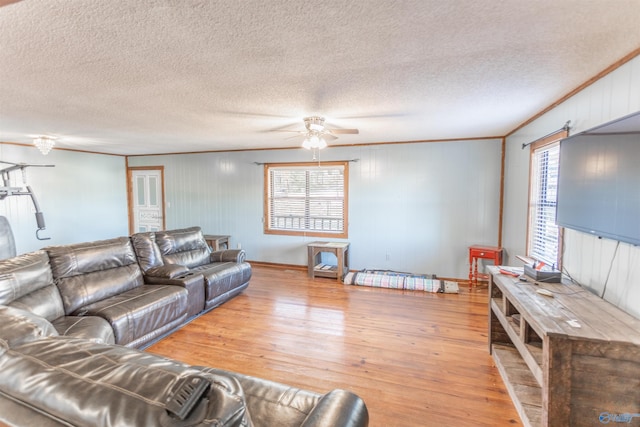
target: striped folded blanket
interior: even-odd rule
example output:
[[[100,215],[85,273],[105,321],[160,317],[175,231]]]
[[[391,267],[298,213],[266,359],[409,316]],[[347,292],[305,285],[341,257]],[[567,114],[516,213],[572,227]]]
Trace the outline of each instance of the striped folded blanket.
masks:
[[[364,270],[356,272],[350,272],[345,276],[344,283],[353,285],[397,289],[421,291],[439,293],[458,293],[458,286],[456,282],[439,280],[435,278],[435,275],[414,275],[389,271]]]

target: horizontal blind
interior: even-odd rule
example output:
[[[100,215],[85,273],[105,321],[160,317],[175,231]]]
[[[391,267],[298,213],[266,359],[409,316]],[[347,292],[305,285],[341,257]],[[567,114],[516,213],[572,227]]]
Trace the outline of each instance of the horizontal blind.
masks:
[[[555,142],[535,150],[533,156],[533,164],[530,209],[530,221],[529,256],[553,266],[557,266],[558,254],[559,231],[556,221],[557,192],[559,161],[559,143]]]
[[[269,183],[268,194],[268,226],[270,230],[301,231],[310,231],[330,234],[343,232],[345,224],[345,190],[344,165],[321,167],[315,166],[293,166],[269,167],[268,174]]]

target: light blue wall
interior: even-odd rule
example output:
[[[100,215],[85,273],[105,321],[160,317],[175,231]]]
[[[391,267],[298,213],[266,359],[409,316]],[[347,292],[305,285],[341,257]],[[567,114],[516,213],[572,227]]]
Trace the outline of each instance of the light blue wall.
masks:
[[[535,140],[562,127],[567,120],[571,120],[571,135],[630,114],[640,110],[640,56],[602,78],[542,116],[507,139],[505,178],[505,201],[503,235],[503,243],[509,256],[508,261],[518,266],[515,255],[525,253],[529,163],[529,149],[522,150],[521,145]],[[640,248],[621,243],[616,251],[617,242],[601,239],[567,229],[565,236],[563,259],[564,266],[571,276],[598,295],[602,294],[607,283],[604,298],[640,319]]]
[[[5,144],[0,144],[0,160],[18,163],[55,164],[53,168],[30,167],[26,169],[28,182],[35,193],[46,222],[46,230],[40,232],[40,237],[50,237],[51,240],[41,241],[36,238],[36,223],[33,205],[29,196],[11,196],[0,201],[0,215],[8,217],[12,227],[16,244],[17,253],[29,252],[45,246],[111,238],[128,234],[127,200],[126,191],[126,165],[124,157],[59,150],[54,150],[45,157],[33,147]],[[14,186],[22,186],[22,176],[19,171],[11,173]],[[9,165],[0,164],[0,169]]]
[[[435,274],[443,277],[466,278],[468,273],[467,247],[471,244],[497,245],[499,200],[501,140],[488,140],[429,143],[420,143],[328,148],[321,152],[321,160],[359,160],[349,165],[349,239],[351,246],[351,269],[371,268]],[[235,248],[240,243],[250,260],[283,264],[306,265],[306,244],[319,238],[267,235],[263,234],[263,166],[254,163],[312,161],[311,153],[303,149],[290,149],[159,156],[129,157],[129,166],[165,166],[166,216],[167,228],[200,225],[207,234],[232,234],[231,245]]]

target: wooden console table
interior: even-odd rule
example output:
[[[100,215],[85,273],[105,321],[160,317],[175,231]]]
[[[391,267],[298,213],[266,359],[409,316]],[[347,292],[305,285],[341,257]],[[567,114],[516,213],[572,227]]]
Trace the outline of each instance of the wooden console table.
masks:
[[[212,249],[214,251],[229,249],[229,241],[230,235],[204,235],[204,238],[207,243]]]
[[[640,321],[578,285],[529,281],[523,282],[516,278],[498,273],[500,268],[489,266],[489,348],[515,406],[525,426],[564,427],[595,426],[631,417],[634,425],[640,423]],[[535,291],[542,288],[553,292],[553,297],[541,295]]]
[[[326,277],[337,278],[338,281],[342,281],[349,269],[349,242],[324,242],[316,241],[308,244],[308,273],[309,277],[314,278],[317,276],[322,277]],[[318,262],[317,257],[321,252],[327,252],[335,254],[337,261],[337,266],[332,266],[326,265]]]

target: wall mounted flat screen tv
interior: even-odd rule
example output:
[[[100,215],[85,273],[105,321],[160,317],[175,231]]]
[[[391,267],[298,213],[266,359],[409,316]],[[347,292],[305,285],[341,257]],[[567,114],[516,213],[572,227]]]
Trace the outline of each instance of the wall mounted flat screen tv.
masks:
[[[556,220],[558,225],[602,237],[629,243],[640,246],[640,112],[605,125],[568,137],[560,142],[560,155]]]

